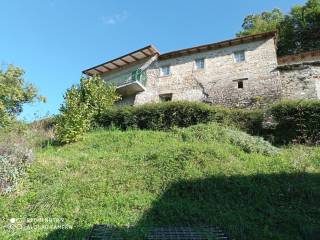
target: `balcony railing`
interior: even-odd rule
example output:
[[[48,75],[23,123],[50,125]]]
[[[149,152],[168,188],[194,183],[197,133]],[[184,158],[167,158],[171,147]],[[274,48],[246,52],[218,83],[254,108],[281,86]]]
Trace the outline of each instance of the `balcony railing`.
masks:
[[[123,96],[126,96],[134,94],[141,92],[145,90],[145,86],[147,79],[146,72],[140,69],[138,69],[130,73],[124,74],[123,74],[105,82],[109,85],[112,85],[116,87],[118,92]]]
[[[129,84],[132,83],[138,82],[139,83],[143,86],[145,86],[147,78],[146,77],[146,72],[140,69],[138,69],[130,73],[124,74],[121,75],[105,82],[109,85],[112,85],[118,88]]]

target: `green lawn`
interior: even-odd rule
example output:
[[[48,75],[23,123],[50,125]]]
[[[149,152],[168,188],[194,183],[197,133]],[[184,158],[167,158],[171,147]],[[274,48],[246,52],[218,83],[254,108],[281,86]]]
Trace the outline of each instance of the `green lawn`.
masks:
[[[117,229],[135,233],[147,226],[190,225],[198,226],[213,225],[221,227],[235,239],[315,239],[320,230],[320,147],[311,147],[293,146],[278,150],[265,142],[237,131],[231,131],[215,124],[211,124],[166,132],[144,131],[135,130],[124,132],[113,130],[100,130],[87,134],[83,142],[62,146],[49,146],[39,150],[36,159],[28,170],[28,176],[21,183],[17,192],[6,196],[0,196],[0,212],[2,219],[0,230],[0,239],[83,239],[92,225],[98,223],[108,224]],[[49,225],[42,222],[34,223],[35,229],[26,227],[7,229],[10,218],[41,218],[62,218],[65,224],[71,225],[74,229],[57,230],[40,228]]]

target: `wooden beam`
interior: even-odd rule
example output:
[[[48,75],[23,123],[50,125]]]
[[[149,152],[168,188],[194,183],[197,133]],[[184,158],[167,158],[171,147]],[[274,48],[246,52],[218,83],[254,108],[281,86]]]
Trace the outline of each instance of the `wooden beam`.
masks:
[[[117,64],[113,62],[110,64],[112,64],[119,68],[123,66]]]
[[[139,61],[140,59],[132,55],[128,55],[134,59],[134,60]]]
[[[130,62],[128,62],[128,61],[124,59],[119,59],[122,61],[126,63],[126,64],[130,64]]]
[[[146,50],[140,52],[146,57],[149,57],[149,54],[144,52]]]
[[[109,68],[106,67],[102,65],[101,67],[102,67],[107,70],[106,72],[110,71]]]
[[[109,71],[113,70],[112,69],[104,65],[102,65],[103,67]]]
[[[127,63],[121,59],[116,60],[119,61],[122,63],[123,61],[124,65],[120,65],[123,66]]]
[[[94,70],[100,73],[100,74],[105,73],[100,70],[96,68]]]

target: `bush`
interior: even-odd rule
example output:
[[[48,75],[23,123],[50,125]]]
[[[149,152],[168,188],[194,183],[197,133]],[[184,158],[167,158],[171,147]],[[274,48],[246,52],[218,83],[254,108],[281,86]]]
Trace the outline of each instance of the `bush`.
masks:
[[[131,106],[111,108],[99,115],[96,121],[98,125],[105,127],[114,126],[122,130],[133,128],[156,130],[167,130],[176,127],[186,127],[202,123],[214,122],[221,123],[228,126],[232,126],[247,132],[252,135],[256,135],[265,137],[278,144],[299,143],[320,144],[320,101],[316,100],[288,100],[277,103],[266,110],[229,109],[197,102],[170,102],[144,105],[132,107]]]
[[[213,121],[237,126],[242,129],[253,132],[257,132],[261,125],[262,119],[262,113],[258,111],[240,110],[232,110],[221,107],[208,105],[203,103],[195,102],[190,102],[179,101],[175,102],[169,102],[153,104],[148,104],[132,107],[131,106],[110,108],[105,112],[101,114],[97,120],[98,125],[105,127],[115,126],[123,130],[131,128],[158,130],[166,130],[171,129],[174,127],[186,127],[201,123],[207,123]]]
[[[263,135],[266,131],[262,128],[262,124],[264,120],[264,115],[265,115],[264,111],[256,109],[257,110],[236,109],[227,109],[229,110],[224,110],[226,115],[224,119],[223,123],[227,125],[231,125],[236,127],[250,134],[255,135]]]
[[[113,125],[123,130],[134,128],[156,130],[163,130],[170,129],[173,127],[185,127],[202,122],[208,122],[212,119],[213,109],[206,105],[194,102],[165,102],[167,103],[153,104],[149,104],[133,107],[128,107],[114,108],[110,109],[101,115],[98,120],[99,125],[106,127],[112,126]]]
[[[119,98],[115,91],[115,88],[106,86],[105,81],[98,76],[87,78],[82,78],[79,85],[75,85],[70,88],[65,95],[65,102],[60,109],[60,115],[57,116],[56,123],[56,134],[57,140],[61,143],[68,143],[77,141],[81,139],[84,133],[88,131],[91,127],[94,119],[96,115],[99,115],[114,103]]]
[[[33,155],[33,151],[42,147],[46,144],[50,144],[53,137],[52,125],[54,120],[53,118],[49,118],[41,120],[28,124],[17,121],[13,121],[5,128],[0,128],[0,193],[6,193],[14,191],[20,180],[25,174],[28,166],[34,158]]]
[[[11,145],[5,144],[1,144],[0,147],[0,193],[5,193],[12,192],[18,184],[19,180],[25,173],[26,168],[29,163],[33,160],[33,155],[32,150],[20,144]]]
[[[302,100],[288,101],[288,100],[277,103],[270,108],[270,113],[276,123],[276,126],[274,130],[274,135],[277,142],[282,143],[296,142],[300,143],[319,144],[320,142],[320,101],[316,100]]]
[[[185,141],[189,141],[194,139],[196,141],[210,142],[217,141],[231,144],[237,146],[247,153],[260,153],[266,155],[273,155],[278,153],[278,148],[274,147],[267,141],[260,137],[252,136],[246,133],[233,128],[223,126],[223,125],[215,123],[208,124],[201,124],[177,131]]]

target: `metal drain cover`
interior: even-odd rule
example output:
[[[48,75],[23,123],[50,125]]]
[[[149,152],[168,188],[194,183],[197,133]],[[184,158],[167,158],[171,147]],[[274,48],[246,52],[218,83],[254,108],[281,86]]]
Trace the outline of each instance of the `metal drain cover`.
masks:
[[[149,232],[147,239],[150,240],[211,240],[209,239],[216,240],[226,240],[228,239],[225,233],[223,233],[220,229],[213,227],[164,227],[160,228],[152,228]]]
[[[120,232],[113,228],[110,228],[110,226],[104,225],[94,225],[87,240],[123,240],[123,238],[121,236]]]
[[[228,236],[221,230],[216,227],[157,227],[153,228],[147,228],[146,235],[145,239],[150,240],[229,240]],[[106,225],[94,225],[91,231],[90,235],[86,240],[125,240],[121,235],[121,231],[117,230]]]

